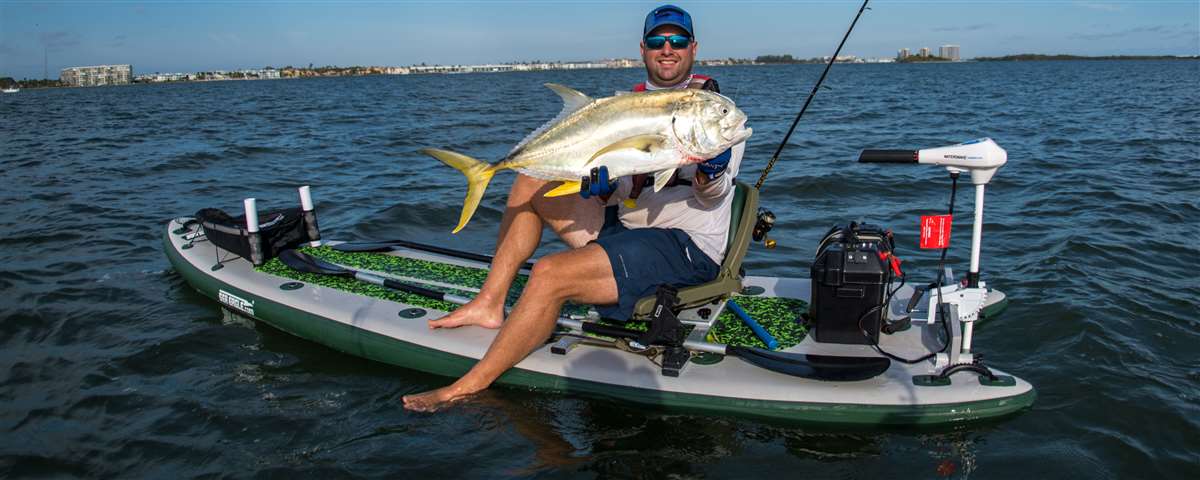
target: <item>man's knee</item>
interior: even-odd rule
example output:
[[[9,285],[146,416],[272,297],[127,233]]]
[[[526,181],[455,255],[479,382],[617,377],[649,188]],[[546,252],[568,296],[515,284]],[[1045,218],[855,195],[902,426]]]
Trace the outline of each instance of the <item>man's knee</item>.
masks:
[[[529,283],[526,288],[556,298],[566,298],[573,295],[571,277],[574,270],[570,263],[569,252],[560,252],[543,257],[535,263],[531,272]]]

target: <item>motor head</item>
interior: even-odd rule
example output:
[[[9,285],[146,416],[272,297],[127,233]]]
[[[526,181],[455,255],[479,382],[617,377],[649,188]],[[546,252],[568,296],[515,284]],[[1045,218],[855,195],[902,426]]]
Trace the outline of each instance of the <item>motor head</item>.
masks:
[[[980,185],[988,183],[998,169],[1007,162],[1007,152],[988,137],[963,143],[942,147],[918,150],[862,150],[858,161],[865,163],[918,163],[940,165],[953,172],[969,172],[973,184]]]

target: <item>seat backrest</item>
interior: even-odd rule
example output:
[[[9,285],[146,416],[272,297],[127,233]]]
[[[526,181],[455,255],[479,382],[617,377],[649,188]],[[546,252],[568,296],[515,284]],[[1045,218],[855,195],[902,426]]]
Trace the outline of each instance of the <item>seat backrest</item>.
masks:
[[[748,250],[757,216],[758,200],[758,190],[742,182],[735,182],[735,191],[731,211],[728,241],[720,275],[737,276],[743,259]]]

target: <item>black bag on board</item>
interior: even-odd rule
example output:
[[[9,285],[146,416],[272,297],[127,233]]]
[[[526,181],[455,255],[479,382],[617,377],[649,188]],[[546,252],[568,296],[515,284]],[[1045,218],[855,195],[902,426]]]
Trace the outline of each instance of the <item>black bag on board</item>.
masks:
[[[222,210],[214,208],[206,208],[198,211],[194,216],[204,230],[208,240],[218,247],[242,257],[257,265],[277,256],[280,252],[316,239],[310,238],[303,211],[299,208],[284,209],[259,214],[260,229],[257,235],[249,233],[245,227],[245,216],[232,217]],[[261,241],[255,241],[255,236]],[[262,247],[255,247],[256,243]]]

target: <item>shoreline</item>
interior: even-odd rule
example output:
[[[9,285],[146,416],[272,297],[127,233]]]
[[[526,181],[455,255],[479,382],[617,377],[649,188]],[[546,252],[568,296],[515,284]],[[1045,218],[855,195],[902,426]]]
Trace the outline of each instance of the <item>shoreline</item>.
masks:
[[[404,76],[447,75],[489,73],[518,73],[541,72],[560,70],[612,70],[641,68],[637,66],[609,66],[589,68],[491,71],[435,71],[416,73],[379,73],[375,72],[358,74],[316,74],[285,76],[274,78],[213,78],[190,80],[148,81],[136,81],[124,84],[92,86],[48,85],[35,85],[46,80],[28,80],[16,81],[8,85],[17,87],[21,90],[36,90],[66,88],[90,88],[137,85],[202,83],[236,81],[293,80],[306,79],[386,76]],[[954,61],[880,62],[834,62],[840,65],[902,65],[927,64],[1000,63],[1059,62],[1082,61],[1088,62],[1103,61],[1199,61],[1200,56],[1187,57],[1181,56],[1108,56],[1102,57],[1027,55],[1014,55],[1002,57],[981,57],[965,60]],[[697,68],[747,66],[765,66],[818,65],[819,63],[803,61],[799,62],[763,62],[698,64]],[[365,67],[345,67],[345,70],[352,70]],[[34,85],[26,85],[26,81]]]

